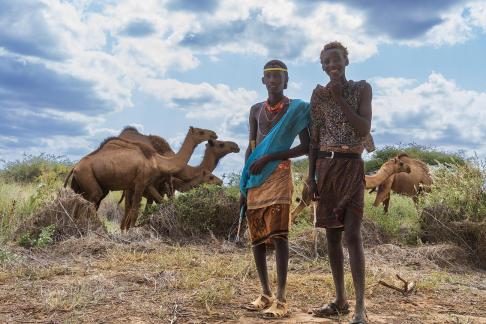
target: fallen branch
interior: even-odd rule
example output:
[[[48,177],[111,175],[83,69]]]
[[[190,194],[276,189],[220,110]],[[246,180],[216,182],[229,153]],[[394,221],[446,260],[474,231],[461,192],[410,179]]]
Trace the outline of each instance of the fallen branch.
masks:
[[[415,286],[416,286],[414,281],[407,281],[401,277],[399,276],[401,275],[396,274],[396,276],[403,284],[403,288],[397,287],[393,285],[387,283],[381,280],[378,283],[386,287],[397,291],[401,293],[405,296],[411,295],[410,294],[415,290]]]

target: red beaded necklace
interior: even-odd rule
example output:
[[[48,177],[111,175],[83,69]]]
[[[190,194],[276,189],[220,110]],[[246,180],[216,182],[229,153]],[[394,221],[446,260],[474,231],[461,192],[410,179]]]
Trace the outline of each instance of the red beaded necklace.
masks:
[[[268,100],[264,102],[264,106],[266,110],[273,113],[278,112],[283,109],[288,102],[289,102],[289,98],[285,96],[284,96],[279,102],[274,105],[273,106],[269,104]]]

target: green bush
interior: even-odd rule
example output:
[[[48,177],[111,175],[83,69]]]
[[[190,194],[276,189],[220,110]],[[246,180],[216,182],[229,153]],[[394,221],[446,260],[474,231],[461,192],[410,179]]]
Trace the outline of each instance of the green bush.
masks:
[[[422,235],[424,240],[432,242],[453,242],[463,247],[476,257],[480,266],[486,269],[486,167],[485,162],[474,161],[461,165],[454,164],[450,165],[440,164],[433,174],[434,182],[429,192],[420,200],[421,214],[420,218]]]
[[[405,145],[388,145],[373,152],[371,159],[365,162],[365,171],[366,173],[378,170],[382,164],[391,158],[394,157],[403,152],[407,154],[412,158],[418,159],[429,165],[435,165],[447,163],[451,163],[463,165],[465,160],[461,152],[455,153],[450,153],[441,151],[429,146],[425,146],[413,143]]]
[[[160,205],[154,213],[149,214],[142,218],[141,222],[146,222],[159,233],[164,236],[168,235],[174,238],[195,237],[203,237],[209,234],[213,234],[217,237],[228,237],[234,230],[238,221],[239,213],[239,192],[236,190],[229,190],[221,186],[207,185],[203,185],[184,193],[180,193],[172,201],[167,201]]]
[[[6,181],[27,183],[37,181],[42,174],[47,173],[54,173],[59,180],[63,180],[71,168],[73,164],[72,162],[62,156],[58,156],[42,153],[36,156],[32,155],[24,155],[23,159],[14,161],[4,162],[4,166],[0,172],[0,176]]]
[[[54,241],[53,237],[56,228],[54,224],[47,226],[42,228],[38,236],[36,237],[32,237],[27,233],[22,234],[19,240],[19,245],[27,248],[34,247],[44,247],[53,243]]]

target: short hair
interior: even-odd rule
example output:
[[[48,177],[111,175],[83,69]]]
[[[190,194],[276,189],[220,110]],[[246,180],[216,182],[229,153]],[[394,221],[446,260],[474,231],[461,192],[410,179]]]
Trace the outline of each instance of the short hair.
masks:
[[[264,69],[274,67],[278,67],[287,70],[287,68],[286,64],[279,60],[276,59],[268,61],[264,66]],[[289,79],[288,72],[289,71],[284,71],[285,77],[286,79],[285,84],[285,88],[287,88],[287,84]]]
[[[335,41],[325,44],[323,49],[320,54],[322,58],[322,56],[324,53],[324,51],[332,49],[337,49],[342,50],[343,54],[345,59],[348,59],[348,51],[346,47],[341,43],[337,41]]]

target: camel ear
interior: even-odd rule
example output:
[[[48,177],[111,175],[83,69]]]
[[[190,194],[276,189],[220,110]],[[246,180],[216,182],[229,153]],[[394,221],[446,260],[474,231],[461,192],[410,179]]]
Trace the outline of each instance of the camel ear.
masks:
[[[191,127],[189,128],[191,133],[195,132],[194,131],[194,127],[193,126],[189,126]]]
[[[212,148],[215,144],[214,141],[211,139],[210,140],[209,138],[208,143]]]

